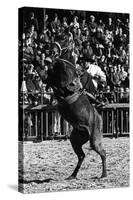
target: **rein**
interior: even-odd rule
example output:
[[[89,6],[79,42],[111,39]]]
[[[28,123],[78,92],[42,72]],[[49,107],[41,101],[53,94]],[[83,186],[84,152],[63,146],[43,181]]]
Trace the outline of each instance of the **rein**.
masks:
[[[89,77],[88,77],[86,82],[82,89],[82,91],[84,91],[86,86],[87,86],[87,85],[89,81]]]
[[[74,68],[75,70],[75,67],[72,63],[67,60],[60,58],[57,59],[61,61],[62,61],[68,64]]]

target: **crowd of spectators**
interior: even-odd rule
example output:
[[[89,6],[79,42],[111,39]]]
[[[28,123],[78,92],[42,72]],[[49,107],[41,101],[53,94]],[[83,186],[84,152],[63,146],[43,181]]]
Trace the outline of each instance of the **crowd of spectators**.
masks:
[[[91,15],[87,18],[81,18],[75,15],[69,16],[65,16],[61,19],[57,13],[54,13],[53,21],[49,19],[49,15],[46,13],[43,20],[43,28],[40,29],[37,17],[36,17],[34,12],[31,12],[28,21],[23,23],[24,24],[23,31],[19,39],[19,50],[20,72],[22,75],[20,79],[21,91],[24,93],[25,103],[34,103],[36,105],[41,103],[45,104],[53,102],[53,97],[52,90],[50,90],[46,93],[45,89],[46,85],[42,83],[42,81],[38,74],[38,70],[45,76],[48,69],[48,64],[51,60],[52,56],[52,46],[54,42],[59,42],[61,49],[59,49],[64,57],[69,55],[64,53],[68,50],[70,54],[68,60],[72,56],[71,60],[75,66],[78,64],[84,68],[84,60],[91,60],[93,64],[97,65],[105,72],[107,80],[107,85],[106,90],[100,93],[100,95],[104,95],[108,99],[109,103],[118,103],[129,102],[129,18],[125,18],[121,19],[108,16],[105,22],[103,18],[96,18],[96,15]],[[40,92],[44,92],[43,99]]]

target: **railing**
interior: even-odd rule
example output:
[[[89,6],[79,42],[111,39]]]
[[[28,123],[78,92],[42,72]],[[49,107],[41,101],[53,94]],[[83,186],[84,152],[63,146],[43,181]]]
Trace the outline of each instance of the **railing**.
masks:
[[[22,126],[20,126],[20,130],[19,137],[20,140],[32,140],[41,141],[49,139],[55,139],[68,138],[72,129],[71,125],[69,125],[69,123],[62,119],[57,110],[56,106],[51,106],[41,105],[34,107],[30,108],[30,106],[20,106],[20,116],[23,116],[21,120],[23,121]],[[106,106],[100,111],[103,119],[103,135],[106,136],[117,137],[122,136],[129,135],[129,104],[110,104]]]
[[[106,136],[118,137],[120,136],[129,135],[129,104],[110,104],[103,108],[103,111],[102,109],[101,113],[103,120],[103,135]]]
[[[22,105],[22,103],[27,104],[28,104],[32,103],[28,101],[32,101],[27,99],[31,99],[31,95],[33,99],[34,96],[34,102],[36,99],[36,103],[39,104],[43,105],[44,104],[44,100],[50,102],[53,95],[52,91],[50,92],[39,91],[37,92],[20,92],[20,95],[19,100],[21,103]],[[110,103],[128,103],[129,101],[129,91],[126,91],[122,92],[118,90],[119,91],[115,90],[117,91],[103,91],[102,94],[102,99],[106,98]],[[100,97],[98,92],[97,96],[99,96]]]

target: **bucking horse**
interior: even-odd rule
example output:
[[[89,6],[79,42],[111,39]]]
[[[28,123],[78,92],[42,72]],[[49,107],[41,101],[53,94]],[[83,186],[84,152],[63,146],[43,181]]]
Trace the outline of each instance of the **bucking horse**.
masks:
[[[87,141],[90,141],[91,150],[92,149],[100,155],[102,162],[102,171],[101,178],[105,177],[107,176],[106,167],[106,153],[102,145],[102,120],[101,116],[98,112],[94,106],[92,106],[87,95],[83,93],[80,89],[80,83],[78,75],[75,66],[71,63],[63,59],[57,58],[51,68],[49,68],[48,72],[48,76],[46,82],[47,82],[47,86],[53,88],[54,94],[58,102],[58,110],[62,117],[72,125],[73,129],[70,135],[70,141],[74,151],[78,158],[78,162],[73,172],[66,180],[70,180],[76,177],[78,172],[85,157],[85,154],[82,147]]]

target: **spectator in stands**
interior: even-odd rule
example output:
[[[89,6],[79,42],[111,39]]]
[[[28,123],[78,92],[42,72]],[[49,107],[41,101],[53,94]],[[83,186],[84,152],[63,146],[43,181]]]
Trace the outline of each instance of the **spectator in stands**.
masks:
[[[111,63],[116,62],[117,62],[118,58],[119,58],[118,54],[119,52],[114,46],[112,42],[109,42],[107,47],[105,49],[105,55],[108,63],[111,62]]]
[[[105,25],[101,19],[100,18],[98,25],[97,23],[97,27],[95,35],[96,38],[100,44],[104,44],[104,40],[105,36],[104,31],[105,33]]]
[[[42,44],[49,43],[50,38],[51,36],[51,32],[48,30],[50,29],[48,29],[45,27],[44,27],[39,35],[39,38],[38,38],[40,42],[44,43]]]
[[[82,41],[84,42],[88,42],[86,41],[91,42],[91,37],[89,29],[86,27],[83,32],[82,36],[80,37],[82,37]]]
[[[52,59],[49,57],[48,57],[44,59],[44,65],[42,65],[38,66],[36,70],[41,78],[44,84],[45,82],[46,84],[46,81],[48,73],[48,68],[50,68],[52,64]]]
[[[108,70],[109,72],[107,64],[107,60],[104,54],[99,58],[101,59],[98,59],[98,65],[102,70],[103,71],[107,74],[105,75],[108,76]]]
[[[82,44],[82,54],[85,60],[86,59],[92,59],[92,58],[94,54],[93,49],[89,41],[84,41]]]
[[[26,76],[26,84],[28,92],[35,92],[36,89],[34,84],[33,81],[34,75],[30,73],[27,73]]]
[[[120,46],[124,46],[126,42],[126,39],[123,33],[123,29],[121,28],[120,27],[117,34],[115,34],[114,39],[114,44],[117,49],[121,48],[120,47]]]
[[[125,91],[124,88],[121,88],[120,91],[119,103],[129,103],[129,88],[125,88]]]
[[[32,42],[33,41],[37,39],[37,31],[35,31],[35,26],[33,24],[29,29],[27,33],[27,37],[30,38],[31,38]]]
[[[127,76],[127,72],[124,70],[124,66],[122,65],[123,66],[119,65],[120,67],[120,75],[121,85],[124,89],[125,85],[125,81]]]
[[[70,23],[70,26],[74,28],[72,29],[78,29],[79,28],[78,17],[76,16],[74,16],[74,18],[73,22]]]
[[[89,25],[89,29],[91,33],[92,36],[96,31],[97,25],[95,21],[95,18],[92,14],[90,17]]]
[[[125,79],[124,84],[125,88],[129,88],[130,87],[129,84],[129,69],[128,69],[126,78]]]
[[[115,65],[113,68],[113,72],[111,74],[111,81],[113,84],[114,88],[119,87],[120,87],[121,81],[120,74],[117,70],[117,66]]]
[[[125,97],[126,103],[129,103],[130,99],[130,92],[129,88],[125,88]]]
[[[108,20],[108,22],[106,26],[106,30],[108,30],[110,34],[113,34],[114,30],[114,26],[113,21],[111,17],[109,17]]]
[[[108,86],[107,85],[106,90],[104,94],[105,98],[107,98],[109,103],[116,103],[116,96],[114,91],[110,91],[110,86]]]
[[[120,27],[121,29],[121,20],[118,18],[116,21],[115,26],[115,30],[114,28],[115,32],[115,34],[116,36],[119,32]]]
[[[97,30],[102,33],[104,33],[105,29],[105,24],[104,24],[102,19],[99,19],[99,21],[97,25]]]
[[[25,42],[25,45],[23,47],[23,51],[22,49],[23,53],[23,58],[29,62],[30,63],[34,58],[34,52],[31,44],[32,44],[31,38],[27,38]]]
[[[44,49],[45,57],[49,57],[51,54],[51,47],[50,43],[44,43]]]
[[[53,96],[53,92],[52,91],[51,92],[49,88],[48,90],[46,84],[43,83],[41,87],[42,99],[41,100],[42,104],[49,105],[51,104]]]
[[[80,28],[83,34],[83,32],[84,32],[86,28],[88,28],[86,21],[86,19],[83,19],[81,23],[80,24]]]
[[[104,49],[103,45],[102,45],[98,43],[97,42],[94,49],[94,53],[97,59],[100,60],[103,55],[103,49]]]
[[[107,29],[106,29],[104,37],[104,42],[105,46],[108,46],[110,42],[111,43],[112,43],[114,39],[113,36],[112,32],[111,32]]]
[[[104,103],[106,104],[110,103],[109,102],[108,98],[104,95],[103,91],[100,91],[98,97],[97,98],[100,103],[106,102]]]
[[[58,28],[58,27],[60,23],[60,21],[58,17],[57,13],[55,13],[54,19],[51,23],[51,31],[54,36],[57,32]]]
[[[44,30],[47,30],[49,25],[49,21],[48,20],[49,16],[46,14],[44,17]]]
[[[36,19],[33,11],[32,13],[31,11],[30,16],[28,23],[28,27],[26,28],[29,28],[33,26],[34,26],[36,31],[38,31],[38,22],[37,17]]]
[[[44,43],[43,45],[42,41],[40,41],[38,46],[37,49],[37,54],[40,55],[41,58],[41,54],[45,54]]]
[[[119,62],[123,64],[126,62],[126,52],[123,46],[119,46]]]
[[[67,19],[68,18],[64,17],[63,18],[62,26],[65,28],[68,28],[68,24]]]

